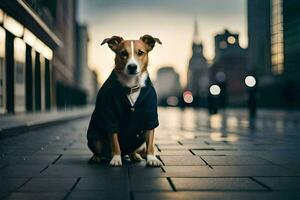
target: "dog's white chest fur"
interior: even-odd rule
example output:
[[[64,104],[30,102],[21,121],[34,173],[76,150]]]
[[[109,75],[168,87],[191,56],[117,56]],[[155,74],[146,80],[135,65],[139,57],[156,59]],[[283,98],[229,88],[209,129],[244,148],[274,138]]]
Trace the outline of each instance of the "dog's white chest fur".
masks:
[[[146,79],[148,78],[148,74],[145,70],[139,77],[136,77],[136,79],[125,79],[121,77],[119,77],[119,81],[120,81],[122,85],[129,87],[133,87],[137,85],[137,83],[140,88],[139,90],[133,93],[127,95],[127,97],[132,107],[133,106],[134,106],[140,94],[142,88],[146,86]]]
[[[133,106],[134,106],[136,101],[138,98],[140,94],[140,90],[141,92],[140,88],[137,92],[127,95],[127,97],[132,107]]]

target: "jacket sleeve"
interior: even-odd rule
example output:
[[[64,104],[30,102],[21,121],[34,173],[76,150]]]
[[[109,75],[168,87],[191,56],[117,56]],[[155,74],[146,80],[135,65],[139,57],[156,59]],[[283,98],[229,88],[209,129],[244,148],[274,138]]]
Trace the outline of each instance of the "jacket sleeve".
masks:
[[[113,103],[112,96],[110,95],[103,95],[104,92],[100,90],[98,93],[95,108],[91,117],[91,118],[88,129],[87,136],[88,140],[91,139],[96,139],[102,136],[100,135],[102,134],[109,134],[113,133],[118,132],[118,121],[113,111]]]
[[[145,119],[144,131],[145,130],[150,130],[155,128],[159,126],[157,110],[157,96],[154,88],[152,87],[150,92],[150,96],[148,101],[147,108],[145,114],[146,114]]]

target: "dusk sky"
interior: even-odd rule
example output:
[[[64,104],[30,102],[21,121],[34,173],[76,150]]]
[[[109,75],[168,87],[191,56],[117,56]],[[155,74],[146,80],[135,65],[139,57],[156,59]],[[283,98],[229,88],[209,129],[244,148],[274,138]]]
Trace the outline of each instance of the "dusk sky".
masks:
[[[186,83],[186,75],[189,59],[191,55],[191,45],[193,37],[194,22],[197,17],[199,32],[199,36],[204,46],[204,54],[208,60],[212,60],[214,56],[214,35],[223,32],[225,28],[240,34],[240,43],[243,48],[247,47],[247,23],[246,0],[148,0],[79,0],[79,21],[88,25],[90,39],[89,48],[89,64],[92,69],[96,69],[99,75],[100,82],[106,81],[105,80],[113,68],[114,64],[114,54],[106,45],[100,46],[102,40],[113,35],[117,35],[121,36],[125,39],[138,39],[141,35],[148,34],[158,37],[162,41],[163,45],[157,45],[150,54],[149,72],[152,78],[155,79],[156,71],[163,66],[173,66],[180,75],[182,84]]]

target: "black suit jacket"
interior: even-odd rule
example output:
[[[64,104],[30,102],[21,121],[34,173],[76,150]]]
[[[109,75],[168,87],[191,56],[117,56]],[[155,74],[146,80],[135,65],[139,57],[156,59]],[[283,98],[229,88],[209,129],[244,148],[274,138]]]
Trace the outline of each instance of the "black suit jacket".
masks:
[[[154,129],[159,125],[157,111],[157,95],[149,77],[146,79],[146,86],[141,88],[140,94],[134,106],[131,105],[127,97],[128,88],[122,86],[118,79],[115,71],[113,70],[109,77],[99,91],[97,96],[96,105],[93,113],[90,122],[87,134],[87,137],[89,141],[97,140],[103,136],[102,134],[107,134],[118,133],[119,141],[122,153],[125,153],[133,150],[138,147],[145,141],[144,134],[146,130]]]

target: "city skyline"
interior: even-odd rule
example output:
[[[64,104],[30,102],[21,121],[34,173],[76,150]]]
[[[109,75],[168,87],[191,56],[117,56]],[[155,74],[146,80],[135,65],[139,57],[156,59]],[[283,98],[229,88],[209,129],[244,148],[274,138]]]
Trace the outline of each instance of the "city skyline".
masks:
[[[126,39],[137,39],[143,34],[148,33],[160,38],[163,43],[163,46],[157,46],[150,54],[149,70],[151,77],[155,79],[156,71],[163,65],[174,66],[175,70],[180,74],[181,84],[185,86],[188,62],[192,53],[193,30],[195,18],[197,18],[200,38],[204,46],[204,55],[208,60],[212,60],[214,56],[214,36],[227,28],[231,31],[240,34],[240,43],[243,48],[247,47],[247,40],[246,0],[228,0],[220,2],[216,0],[208,1],[196,1],[190,0],[184,3],[176,0],[156,1],[135,1],[126,2],[118,0],[111,2],[88,0],[90,1],[79,1],[79,22],[86,23],[89,27],[90,40],[89,49],[89,66],[97,71],[100,77],[102,84],[112,69],[114,54],[110,49],[105,46],[100,46],[101,41],[105,38],[114,35],[120,35]]]

